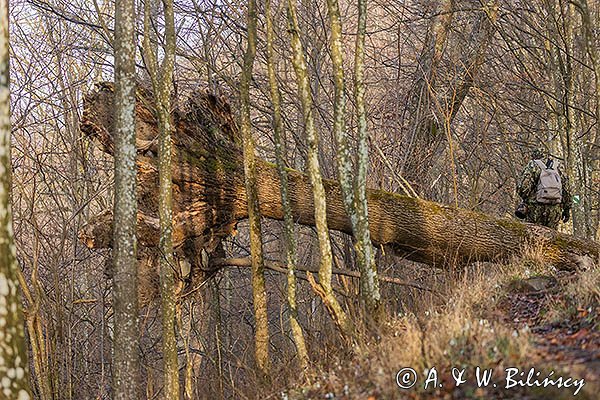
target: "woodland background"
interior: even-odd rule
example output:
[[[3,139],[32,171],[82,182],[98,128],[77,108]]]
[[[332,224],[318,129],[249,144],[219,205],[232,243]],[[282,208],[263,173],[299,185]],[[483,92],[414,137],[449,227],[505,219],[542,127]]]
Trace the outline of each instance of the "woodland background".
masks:
[[[373,1],[368,2],[365,75],[370,154],[368,186],[402,193],[405,178],[420,197],[498,216],[511,216],[517,203],[515,183],[533,148],[543,145],[561,160],[571,180],[575,197],[572,221],[560,229],[600,241],[600,50],[600,2],[587,0],[477,1]],[[106,278],[107,251],[90,251],[77,236],[90,217],[112,206],[112,159],[79,131],[83,97],[97,82],[113,80],[113,1],[71,1],[13,0],[10,8],[14,228],[23,279],[33,387],[38,398],[67,399],[110,398],[111,389],[111,352],[113,329],[110,280]],[[178,344],[181,380],[191,398],[267,398],[299,383],[285,305],[285,275],[267,271],[268,304],[274,382],[264,383],[255,371],[253,350],[253,314],[249,268],[225,268],[178,305]],[[226,0],[183,0],[174,3],[177,38],[174,77],[176,101],[182,103],[196,91],[208,91],[228,101],[238,111],[240,76],[246,43],[246,3]],[[312,362],[311,389],[324,394],[342,388],[365,375],[378,393],[393,393],[391,377],[374,378],[377,356],[352,361],[326,311],[306,281],[298,281],[298,307]],[[442,271],[392,256],[379,247],[376,258],[380,274],[419,284],[426,289],[381,283],[386,312],[401,319],[443,306],[452,293],[470,291],[485,296],[491,276]],[[298,5],[301,39],[305,48],[321,143],[319,156],[324,177],[336,179],[336,145],[332,136],[333,88],[329,41],[330,31],[325,1],[302,1]],[[283,2],[273,2],[277,75],[281,91],[288,166],[304,170],[306,148]],[[265,52],[264,14],[259,3],[257,55],[251,87],[252,119],[258,157],[275,161]],[[147,398],[160,398],[162,384],[159,310],[152,301],[142,308],[141,343],[143,390]],[[357,11],[354,2],[340,1],[347,77],[352,74]],[[263,221],[265,259],[284,262],[281,221]],[[298,227],[300,265],[318,265],[318,245],[312,228]],[[339,299],[350,314],[357,308],[358,281],[340,276],[334,280]],[[346,234],[332,233],[335,267],[353,265],[352,241]],[[236,235],[224,244],[229,257],[249,256],[248,230],[241,224]],[[352,96],[348,97],[348,133],[356,132]],[[330,373],[341,365],[355,367],[356,376]],[[399,331],[418,335],[428,324],[416,323]],[[163,29],[157,3],[151,3],[157,14],[156,38]],[[139,59],[138,79],[148,82],[148,75]],[[394,353],[404,342],[390,342],[386,351]],[[390,359],[385,371],[403,366]],[[422,131],[433,120],[436,129]],[[520,271],[535,267],[521,262]]]

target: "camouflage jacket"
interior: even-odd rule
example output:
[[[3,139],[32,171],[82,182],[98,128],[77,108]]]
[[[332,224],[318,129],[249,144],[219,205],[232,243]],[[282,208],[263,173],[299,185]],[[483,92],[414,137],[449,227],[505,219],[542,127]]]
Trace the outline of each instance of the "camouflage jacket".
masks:
[[[537,204],[536,199],[536,195],[540,172],[540,167],[536,164],[534,160],[531,160],[525,167],[519,179],[517,186],[517,193],[527,204],[532,205]],[[570,211],[571,205],[571,192],[568,178],[562,171],[559,164],[558,168],[558,172],[561,178],[562,190],[562,198],[561,207],[563,211]]]

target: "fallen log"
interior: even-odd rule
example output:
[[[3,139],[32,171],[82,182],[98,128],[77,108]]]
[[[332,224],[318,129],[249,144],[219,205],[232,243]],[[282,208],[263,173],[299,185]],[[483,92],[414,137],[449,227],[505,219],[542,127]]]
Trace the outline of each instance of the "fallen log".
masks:
[[[540,260],[562,268],[586,267],[599,260],[600,245],[595,242],[576,238],[551,229],[506,218],[498,218],[485,214],[378,190],[368,190],[368,206],[372,241],[378,245],[385,245],[406,258],[438,267],[450,267],[474,261],[500,261],[518,254],[533,245],[537,246]],[[209,253],[215,250],[222,239],[232,233],[240,220],[248,218],[241,147],[238,140],[238,128],[227,102],[208,94],[199,94],[189,100],[187,105],[174,111],[176,132],[173,136],[173,157],[174,245],[179,255],[186,258],[193,268],[201,269],[200,252],[204,250]],[[157,126],[149,94],[139,89],[136,103],[138,159],[138,235],[140,245],[152,248],[158,244],[157,192],[158,174],[156,150]],[[111,131],[113,120],[113,89],[111,84],[101,84],[85,98],[81,129],[84,134],[98,141],[104,151],[112,154],[114,146]],[[283,216],[280,195],[280,182],[274,164],[257,159],[259,208],[263,216],[281,220]],[[289,196],[294,217],[298,224],[314,225],[312,192],[308,177],[299,171],[289,169]],[[343,207],[339,185],[335,181],[325,180],[328,222],[329,229],[351,233],[351,226]],[[112,215],[107,211],[92,219],[79,235],[89,248],[110,248]]]

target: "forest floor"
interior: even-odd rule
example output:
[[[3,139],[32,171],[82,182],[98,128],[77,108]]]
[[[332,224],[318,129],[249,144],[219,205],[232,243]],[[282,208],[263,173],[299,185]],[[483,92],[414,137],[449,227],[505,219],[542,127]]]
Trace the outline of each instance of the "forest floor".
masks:
[[[321,364],[309,384],[283,393],[283,399],[363,399],[367,400],[408,399],[565,399],[600,399],[600,268],[579,272],[564,272],[546,268],[529,271],[532,260],[526,260],[502,272],[481,274],[460,284],[448,293],[448,302],[432,312],[410,314],[398,317],[382,331],[379,340],[367,342],[353,351]],[[418,377],[416,384],[408,389],[401,389],[397,383],[397,371],[408,366],[412,367]],[[476,366],[491,371],[493,377],[487,385],[477,383]],[[545,388],[534,385],[536,380],[542,383],[545,377],[556,380],[561,376],[566,387],[555,384]],[[463,368],[465,382],[457,385],[454,375]],[[509,368],[519,368],[509,386],[507,375]],[[534,375],[527,382],[527,377],[532,367]],[[424,383],[432,377],[429,387],[425,390]],[[431,375],[433,365],[438,375]],[[578,390],[582,378],[585,384]],[[523,384],[512,384],[521,379]]]
[[[570,297],[569,290],[564,290],[577,281],[574,274],[559,274],[554,277],[536,277],[537,281],[546,281],[539,287],[528,284],[517,289],[509,291],[503,304],[504,312],[503,319],[506,324],[512,324],[517,328],[529,326],[533,347],[532,359],[536,364],[550,365],[571,375],[585,379],[586,388],[585,392],[600,398],[600,305],[595,304],[584,307],[578,306]]]

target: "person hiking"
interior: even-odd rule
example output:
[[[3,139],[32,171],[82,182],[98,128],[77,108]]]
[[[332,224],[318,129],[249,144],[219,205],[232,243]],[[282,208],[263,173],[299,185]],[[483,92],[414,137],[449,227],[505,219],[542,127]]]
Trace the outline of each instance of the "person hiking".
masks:
[[[560,221],[567,223],[570,217],[571,197],[568,179],[560,169],[559,162],[551,157],[547,152],[539,148],[532,151],[532,158],[522,171],[517,186],[517,192],[523,202],[516,211],[516,215],[529,222],[557,229]]]

